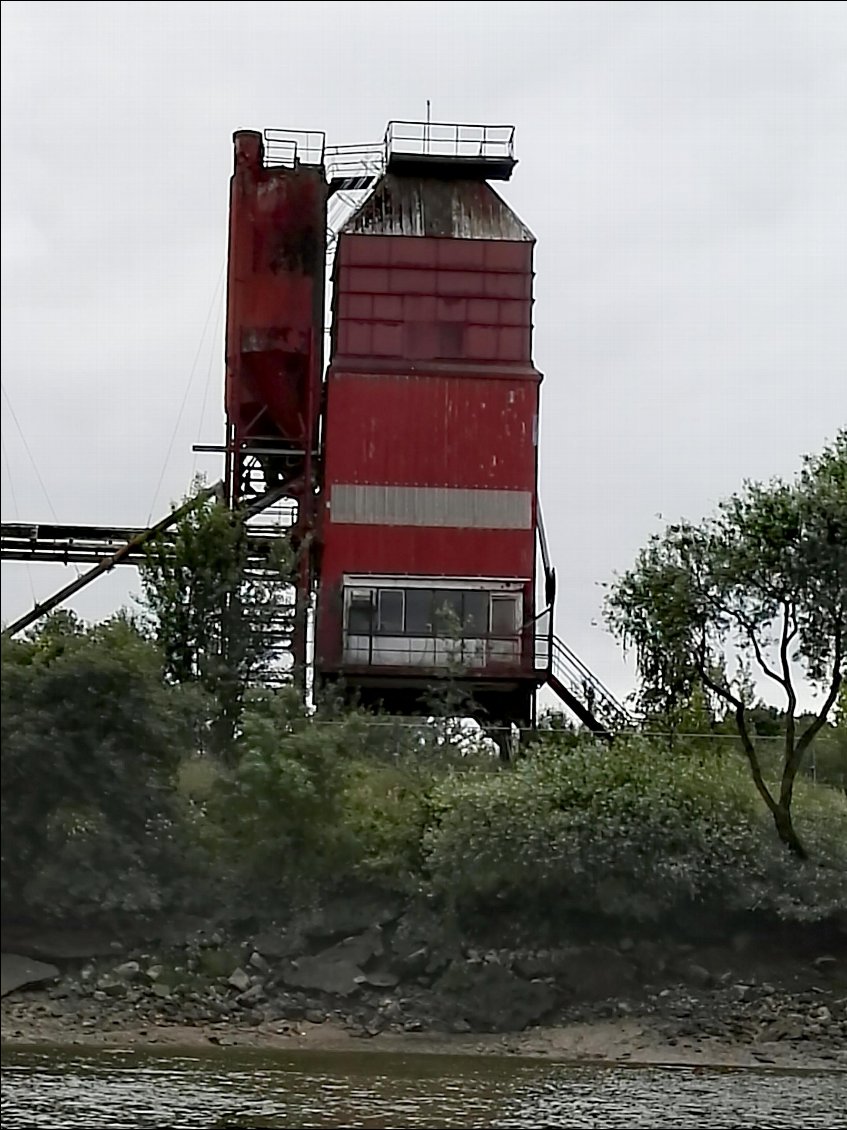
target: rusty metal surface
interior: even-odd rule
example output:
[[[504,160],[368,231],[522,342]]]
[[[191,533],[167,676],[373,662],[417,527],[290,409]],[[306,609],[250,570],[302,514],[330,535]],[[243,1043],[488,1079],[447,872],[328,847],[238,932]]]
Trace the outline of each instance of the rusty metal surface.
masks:
[[[322,363],[327,188],[322,164],[266,164],[261,134],[242,130],[235,135],[235,170],[231,181],[226,346],[226,405],[229,436],[237,453],[246,441],[261,436],[266,445],[277,442],[286,457],[292,448],[310,451],[316,437]],[[243,497],[245,477],[238,466],[228,467],[228,494],[233,503]],[[292,472],[291,458],[286,460],[285,473]],[[265,486],[273,486],[275,479],[265,477]],[[239,463],[239,454],[230,456],[230,463]]]
[[[400,236],[425,236],[461,239],[534,242],[534,236],[489,184],[483,181],[399,176],[389,173],[384,176],[361,206],[347,222],[341,234],[378,234]]]

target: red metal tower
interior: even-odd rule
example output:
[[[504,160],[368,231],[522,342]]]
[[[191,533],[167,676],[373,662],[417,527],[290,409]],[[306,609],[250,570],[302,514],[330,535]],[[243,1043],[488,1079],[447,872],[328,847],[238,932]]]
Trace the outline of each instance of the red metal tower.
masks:
[[[432,127],[389,126],[385,173],[339,234],[334,268],[332,355],[327,377],[324,480],[320,508],[321,573],[318,594],[316,672],[323,680],[339,680],[363,701],[400,713],[417,710],[435,680],[450,674],[490,722],[529,724],[538,678],[535,667],[535,574],[537,443],[540,375],[531,363],[533,236],[487,182],[508,179],[514,165],[511,127],[456,127],[432,140]]]
[[[533,236],[487,182],[510,179],[514,164],[512,127],[390,123],[383,145],[326,149],[323,134],[237,131],[230,203],[226,347],[226,499],[247,518],[252,569],[267,567],[267,537],[285,533],[300,555],[292,626],[265,625],[272,640],[288,639],[295,677],[307,683],[309,611],[317,595],[313,672],[319,682],[337,684],[361,701],[404,714],[424,709],[433,684],[459,686],[484,724],[530,723],[537,687],[546,682],[587,728],[607,738],[633,722],[625,709],[553,632],[554,575],[548,559],[537,497],[537,448],[540,375],[532,363]],[[0,555],[9,559],[91,562],[95,567],[3,630],[6,635],[21,630],[116,564],[137,562],[144,541],[174,525],[185,506],[148,530],[3,523]],[[328,243],[335,248],[332,354],[324,382],[323,351],[328,217],[358,198],[358,206]],[[536,609],[536,543],[544,566],[543,608]],[[252,520],[264,511],[277,519],[257,531]]]
[[[300,571],[292,641],[294,672],[305,672],[308,605],[313,584],[311,532],[314,526],[323,356],[327,182],[324,170],[324,134],[286,134],[239,131],[234,136],[234,171],[231,179],[226,338],[226,493],[230,505],[263,509],[275,505],[300,553]]]

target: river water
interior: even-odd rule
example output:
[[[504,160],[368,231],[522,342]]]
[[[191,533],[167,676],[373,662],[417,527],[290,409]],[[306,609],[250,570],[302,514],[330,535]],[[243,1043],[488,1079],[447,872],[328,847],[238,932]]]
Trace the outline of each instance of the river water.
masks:
[[[533,1060],[373,1053],[284,1053],[233,1048],[186,1052],[4,1048],[2,1072],[2,1130],[28,1127],[127,1130],[152,1127],[218,1128],[231,1127],[445,1127],[520,1127],[628,1128],[787,1128],[847,1128],[847,1073],[800,1073],[566,1065]]]

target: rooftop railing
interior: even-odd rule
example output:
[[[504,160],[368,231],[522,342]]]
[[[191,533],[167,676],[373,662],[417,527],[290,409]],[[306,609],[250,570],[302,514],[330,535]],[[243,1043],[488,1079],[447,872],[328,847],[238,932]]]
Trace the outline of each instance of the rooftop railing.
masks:
[[[325,160],[326,142],[325,132],[317,131],[293,131],[278,129],[266,129],[263,134],[264,142],[264,163],[266,168],[279,167],[295,168],[298,164],[322,166]]]
[[[396,121],[389,122],[382,142],[333,146],[327,147],[324,133],[320,131],[300,131],[269,129],[264,130],[265,167],[294,167],[298,164],[325,165],[330,181],[380,176],[392,160],[423,158],[432,160],[513,164],[515,127],[508,125],[484,125],[436,122]]]
[[[514,162],[514,141],[515,127],[506,125],[480,125],[432,122],[391,121],[388,125],[384,141],[387,161],[394,157],[419,157],[507,162]]]

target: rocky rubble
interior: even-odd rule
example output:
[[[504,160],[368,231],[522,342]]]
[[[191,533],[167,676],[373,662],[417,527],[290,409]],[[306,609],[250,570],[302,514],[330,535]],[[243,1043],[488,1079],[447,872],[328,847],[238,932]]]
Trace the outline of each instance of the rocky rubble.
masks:
[[[279,1032],[331,1021],[364,1038],[386,1031],[517,1032],[536,1025],[562,1025],[620,1018],[646,1018],[669,1045],[693,1036],[760,1047],[787,1043],[847,1063],[847,976],[840,953],[762,961],[756,945],[733,938],[726,945],[697,949],[690,943],[624,938],[615,943],[569,943],[555,948],[485,949],[469,944],[454,925],[428,909],[373,904],[346,906],[240,936],[204,928],[126,951],[119,943],[86,961],[57,959],[62,974],[48,988],[18,987],[3,999],[4,1035],[21,1034],[33,1020],[46,1016],[70,1029],[126,1029],[143,1033],[165,1024],[206,1028],[213,1043],[226,1042],[228,1029],[269,1026]]]

